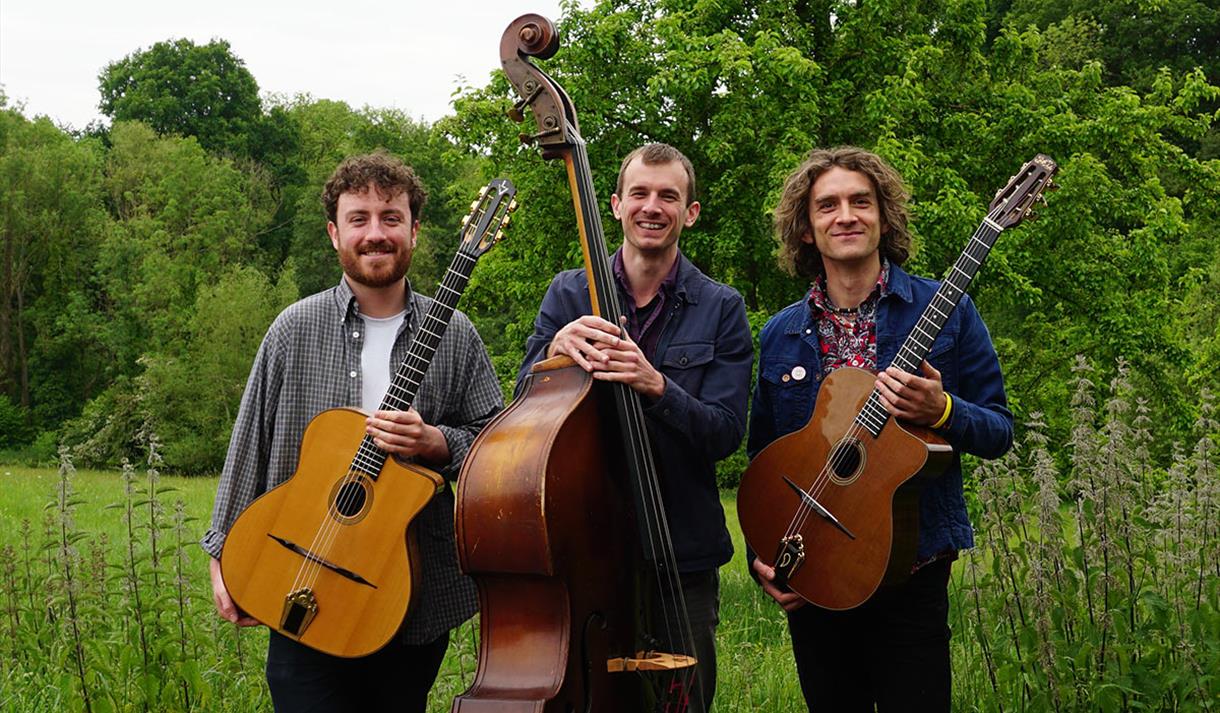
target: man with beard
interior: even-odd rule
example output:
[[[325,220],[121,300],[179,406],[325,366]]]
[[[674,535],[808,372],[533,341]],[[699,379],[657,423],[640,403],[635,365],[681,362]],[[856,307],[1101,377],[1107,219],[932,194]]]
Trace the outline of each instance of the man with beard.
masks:
[[[305,427],[321,410],[356,405],[369,414],[366,430],[378,447],[400,458],[411,459],[453,480],[477,432],[502,408],[501,391],[480,338],[464,314],[455,312],[409,411],[377,411],[396,368],[401,364],[432,300],[413,291],[405,278],[416,243],[425,192],[416,174],[396,158],[382,152],[347,159],[333,173],[322,193],[328,220],[327,230],[344,272],[338,286],[291,304],[271,325],[256,356],[237,417],[209,528],[201,543],[208,553],[215,605],[221,617],[242,627],[258,623],[236,608],[220,575],[219,558],[228,528],[255,497],[287,480],[295,469]],[[473,582],[458,572],[454,542],[452,490],[447,486],[417,517],[420,570],[410,619],[388,646],[364,658],[340,658],[321,653],[271,631],[266,673],[276,711],[422,711],[448,645],[449,631],[474,613],[478,597]]]

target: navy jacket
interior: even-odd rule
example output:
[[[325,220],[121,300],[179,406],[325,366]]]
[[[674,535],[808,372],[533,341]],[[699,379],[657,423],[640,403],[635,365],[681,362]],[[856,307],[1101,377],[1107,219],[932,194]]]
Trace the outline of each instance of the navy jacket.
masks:
[[[673,312],[660,337],[653,363],[665,378],[666,389],[660,400],[641,397],[679,568],[683,573],[715,568],[731,560],[733,550],[716,484],[714,464],[735,451],[744,437],[752,356],[752,342],[743,299],[736,290],[708,278],[680,254],[675,299],[667,308]],[[554,334],[567,323],[592,312],[584,269],[564,271],[553,279],[542,302],[533,335],[527,340],[525,357],[518,376],[518,388],[534,363],[543,359]],[[620,300],[629,299],[620,289]]]
[[[954,459],[944,474],[925,488],[921,500],[918,559],[973,546],[973,535],[963,495],[960,451],[990,459],[1003,455],[1012,445],[1013,418],[1007,404],[1000,367],[988,332],[969,296],[964,296],[933,344],[927,359],[941,373],[944,390],[954,398],[951,419],[938,431],[955,449]],[[752,458],[770,442],[805,425],[812,414],[822,375],[817,330],[806,299],[788,306],[770,319],[760,335],[759,379],[754,393],[747,450]],[[938,282],[910,275],[891,263],[888,294],[879,301],[877,319],[877,361],[879,370],[889,365],[939,286]],[[802,365],[811,378],[782,380],[796,365]]]

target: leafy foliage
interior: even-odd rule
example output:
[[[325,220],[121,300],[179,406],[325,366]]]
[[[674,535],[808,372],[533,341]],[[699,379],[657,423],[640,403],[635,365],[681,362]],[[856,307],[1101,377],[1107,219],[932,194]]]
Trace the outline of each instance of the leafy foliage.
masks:
[[[215,39],[202,47],[185,38],[157,43],[106,66],[99,76],[102,113],[116,121],[140,121],[163,135],[194,136],[206,150],[246,156],[253,131],[260,121],[261,113],[257,83],[242,61],[231,53],[228,42]]]

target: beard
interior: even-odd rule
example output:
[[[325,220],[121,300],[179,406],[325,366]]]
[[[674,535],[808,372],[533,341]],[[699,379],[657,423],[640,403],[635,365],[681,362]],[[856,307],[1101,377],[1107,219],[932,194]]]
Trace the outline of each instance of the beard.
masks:
[[[403,279],[410,267],[413,251],[388,243],[364,244],[360,250],[343,250],[338,254],[343,271],[349,278],[362,285],[373,288],[387,287]],[[392,259],[375,266],[366,265],[361,260],[361,256],[371,251],[388,248],[394,250],[389,255]]]

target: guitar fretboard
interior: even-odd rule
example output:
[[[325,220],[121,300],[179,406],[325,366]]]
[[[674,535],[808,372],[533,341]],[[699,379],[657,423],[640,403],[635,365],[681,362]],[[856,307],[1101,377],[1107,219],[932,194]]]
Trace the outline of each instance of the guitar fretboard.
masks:
[[[920,374],[920,366],[952,313],[959,303],[1003,229],[990,214],[978,228],[940,286],[894,358],[892,365],[912,374]],[[877,437],[891,416],[881,403],[879,393],[874,390],[855,419],[855,423]]]
[[[439,345],[477,261],[477,259],[458,250],[434,296],[434,301],[419,326],[408,353],[394,375],[378,410],[408,410],[414,402],[428,367]],[[376,445],[372,437],[366,434],[363,438],[352,463],[352,470],[376,479],[388,456],[387,452]]]

